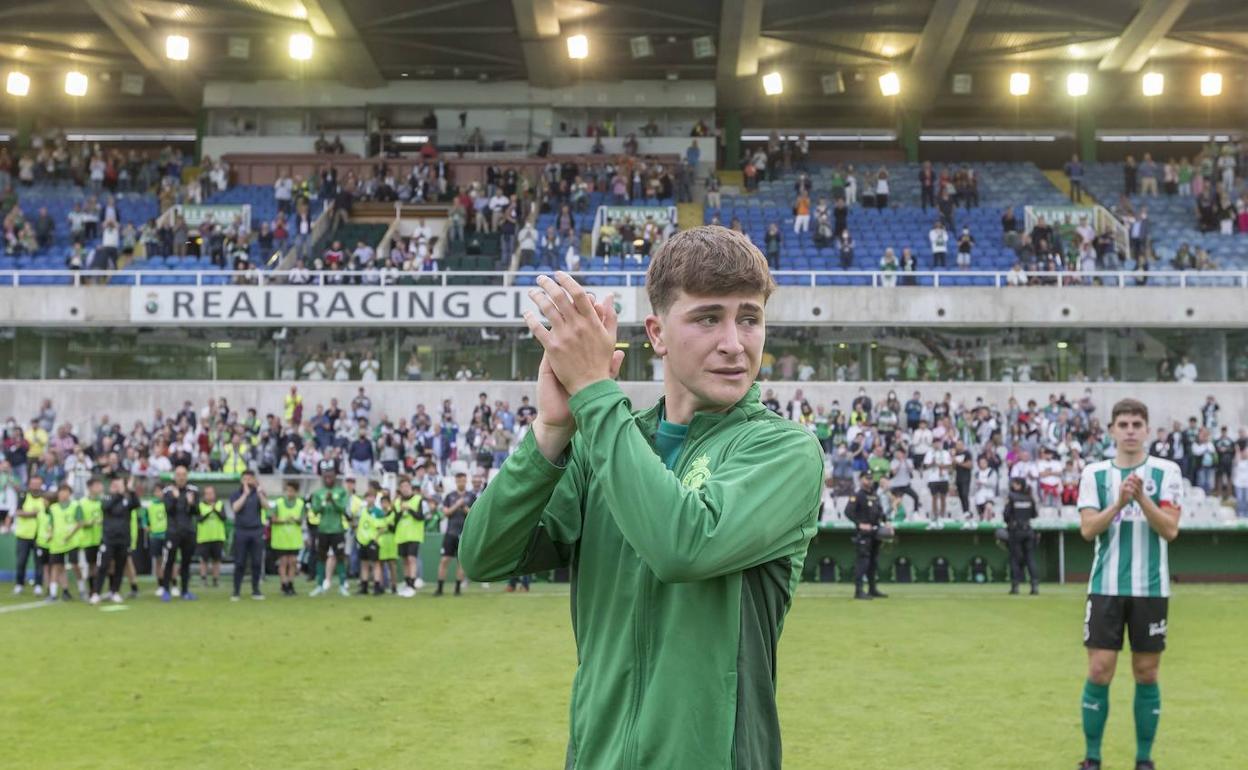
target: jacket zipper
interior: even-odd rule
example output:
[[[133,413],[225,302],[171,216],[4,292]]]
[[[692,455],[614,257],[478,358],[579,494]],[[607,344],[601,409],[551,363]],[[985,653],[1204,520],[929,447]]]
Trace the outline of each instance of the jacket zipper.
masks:
[[[637,665],[632,702],[621,764],[622,768],[635,767],[637,746],[636,730],[643,690],[643,684],[647,669],[646,647],[643,637],[645,630],[649,627],[647,610],[651,600],[651,581],[646,575],[644,569],[638,571],[640,587],[635,620],[634,639],[635,658]],[[683,447],[673,470],[679,481],[690,456],[694,455],[695,448],[699,448],[705,444],[709,435],[713,433],[713,428],[702,434],[696,442]],[[653,448],[654,441],[651,437],[650,442]]]

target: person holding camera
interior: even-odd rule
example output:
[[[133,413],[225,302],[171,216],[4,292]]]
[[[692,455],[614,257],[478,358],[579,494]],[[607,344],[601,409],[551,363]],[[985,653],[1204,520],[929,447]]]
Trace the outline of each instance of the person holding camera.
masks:
[[[239,600],[243,577],[250,565],[251,572],[252,599],[258,600],[265,599],[259,588],[263,562],[263,530],[269,507],[267,495],[259,486],[254,472],[249,469],[242,473],[242,486],[229,498],[234,516],[234,565],[232,601]]]
[[[871,475],[864,472],[860,478],[860,486],[845,509],[846,516],[857,526],[852,540],[856,549],[856,558],[854,574],[855,590],[854,599],[888,598],[876,587],[881,528],[886,522],[885,514],[876,491],[876,484]],[[869,590],[863,591],[864,576],[869,586]]]
[[[1010,479],[1010,490],[1004,510],[1004,517],[1007,527],[1011,574],[1011,585],[1010,594],[1018,594],[1025,567],[1030,581],[1032,595],[1037,595],[1039,582],[1035,554],[1035,535],[1030,522],[1038,516],[1038,508],[1026,480],[1020,477]]]

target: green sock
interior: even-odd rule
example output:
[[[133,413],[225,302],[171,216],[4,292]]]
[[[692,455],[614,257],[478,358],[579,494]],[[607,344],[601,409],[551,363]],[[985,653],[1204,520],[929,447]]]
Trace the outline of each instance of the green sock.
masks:
[[[337,562],[335,569],[335,574],[338,580],[341,585],[346,585],[347,579],[346,565],[341,562]]]
[[[1150,760],[1152,747],[1157,732],[1161,709],[1161,700],[1159,684],[1144,684],[1136,683],[1134,702],[1134,711],[1137,745],[1137,762]]]
[[[322,585],[325,575],[325,563],[320,561],[316,562],[315,582],[318,586]]]
[[[1109,713],[1109,685],[1099,685],[1086,680],[1082,696],[1082,719],[1086,742],[1086,758],[1101,761],[1102,740]]]

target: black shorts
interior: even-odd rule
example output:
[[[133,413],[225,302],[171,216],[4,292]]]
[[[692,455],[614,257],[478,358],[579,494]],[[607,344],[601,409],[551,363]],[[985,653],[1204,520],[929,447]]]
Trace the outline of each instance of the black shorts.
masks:
[[[49,553],[47,563],[53,565],[62,565],[66,564],[67,557],[68,557],[75,552],[71,551],[66,553]]]
[[[374,562],[379,560],[379,543],[375,541],[367,545],[360,545],[358,553],[360,561],[365,561]]]
[[[1090,648],[1121,651],[1123,647],[1124,627],[1129,637],[1132,651],[1138,653],[1161,653],[1166,646],[1168,607],[1168,598],[1114,596],[1090,594],[1085,605],[1084,646]]]
[[[417,541],[412,541],[399,544],[398,547],[398,552],[401,557],[418,557],[421,543]]]
[[[197,547],[200,559],[206,559],[214,561],[221,561],[223,557],[224,542],[219,541],[199,543]]]
[[[100,547],[98,546],[88,546],[81,549],[85,554],[87,562],[90,565],[96,563]]]
[[[298,555],[301,549],[269,549],[279,557],[284,557],[286,556],[293,557]]]
[[[441,547],[441,555],[445,557],[457,557],[458,555],[460,536],[455,534],[448,534],[444,536]]]
[[[317,535],[317,550],[319,560],[326,561],[331,549],[337,560],[345,560],[345,537],[344,533],[321,533]]]
[[[36,546],[34,551],[37,564],[43,564],[49,563],[50,554],[48,549],[45,547]]]
[[[949,489],[949,483],[946,481],[937,481],[933,482],[928,482],[929,491],[933,494],[939,494],[943,495],[948,493]]]

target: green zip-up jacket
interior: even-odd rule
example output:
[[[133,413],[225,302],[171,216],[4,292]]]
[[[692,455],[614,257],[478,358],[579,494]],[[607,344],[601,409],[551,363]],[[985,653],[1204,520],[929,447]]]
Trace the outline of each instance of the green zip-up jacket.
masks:
[[[561,463],[552,464],[541,454],[530,431],[474,506],[461,538],[459,557],[471,579],[487,581],[565,566],[571,567],[572,618],[579,656],[570,709],[567,769],[768,770],[781,767],[781,742],[775,695],[777,641],[817,522],[824,471],[822,450],[812,434],[764,408],[756,385],[727,413],[695,413],[673,471],[661,461],[653,444],[663,403],[637,414],[616,382],[606,379],[583,388],[569,401],[579,429]]]

